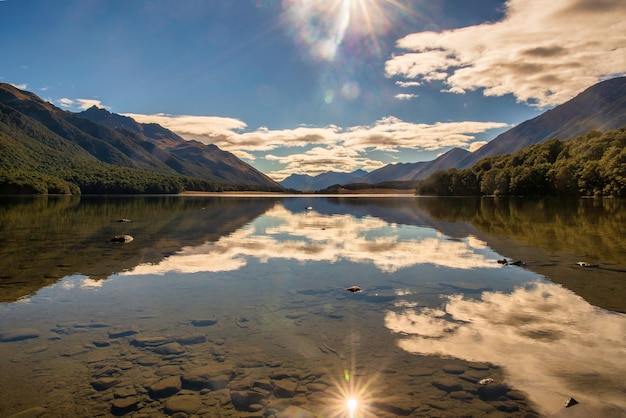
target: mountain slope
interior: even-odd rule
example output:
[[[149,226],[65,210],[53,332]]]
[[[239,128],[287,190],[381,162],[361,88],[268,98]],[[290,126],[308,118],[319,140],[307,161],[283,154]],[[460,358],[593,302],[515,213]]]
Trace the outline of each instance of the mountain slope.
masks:
[[[11,170],[29,170],[55,167],[55,170],[38,171],[43,174],[49,174],[76,163],[82,166],[84,157],[90,156],[91,165],[98,162],[129,169],[137,169],[168,176],[186,176],[250,189],[281,190],[281,186],[265,175],[231,154],[215,146],[202,144],[196,141],[186,141],[171,131],[154,124],[139,124],[132,119],[110,113],[102,109],[93,108],[80,114],[64,111],[43,100],[32,93],[20,90],[8,84],[0,83],[0,110],[7,126],[3,127],[3,156],[12,155],[15,163],[11,163]],[[106,170],[96,164],[97,170]],[[25,160],[19,156],[30,155]]]
[[[78,115],[91,121],[111,128],[118,132],[130,133],[141,140],[147,141],[151,148],[152,155],[180,174],[196,177],[212,179],[232,183],[260,185],[266,187],[282,187],[267,176],[241,160],[231,153],[220,149],[214,145],[207,145],[197,141],[187,141],[173,132],[156,124],[145,124],[139,123],[128,117],[111,113],[103,109],[92,107]]]
[[[458,163],[457,168],[469,168],[484,157],[513,153],[534,144],[556,138],[564,140],[571,139],[585,134],[591,130],[605,131],[626,126],[626,77],[620,77],[601,82],[590,87],[569,101],[552,109],[501,134],[493,140]]]
[[[590,87],[571,100],[517,126],[501,134],[490,142],[473,153],[460,149],[453,149],[434,160],[425,162],[390,164],[370,173],[361,181],[372,184],[390,181],[422,180],[437,171],[452,168],[469,168],[485,157],[510,154],[532,145],[556,138],[567,140],[583,135],[592,130],[606,131],[626,126],[626,77],[619,77],[602,82]]]

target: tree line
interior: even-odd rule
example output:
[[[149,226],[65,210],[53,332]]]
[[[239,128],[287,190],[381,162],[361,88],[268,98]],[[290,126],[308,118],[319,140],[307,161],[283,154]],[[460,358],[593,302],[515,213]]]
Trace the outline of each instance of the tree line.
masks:
[[[505,196],[535,196],[580,197],[585,196],[626,197],[626,127],[604,133],[594,130],[572,140],[554,139],[531,146],[513,154],[490,157],[481,160],[471,168],[465,169],[453,168],[436,172],[417,184],[416,193],[420,195],[455,196],[478,196],[482,195]]]

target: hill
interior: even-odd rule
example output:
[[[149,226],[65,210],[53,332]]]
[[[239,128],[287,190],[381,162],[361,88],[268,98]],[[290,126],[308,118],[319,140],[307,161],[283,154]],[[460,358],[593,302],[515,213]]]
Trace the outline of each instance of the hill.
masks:
[[[626,197],[626,127],[602,133],[598,131],[590,131],[585,135],[569,140],[554,139],[530,146],[512,154],[484,158],[469,169],[459,169],[453,168],[437,172],[425,179],[421,180],[416,189],[417,193],[423,195],[456,196],[482,195],[511,196],[553,196],[564,197],[601,196],[622,198]]]
[[[0,148],[3,157],[0,166],[0,190],[4,193],[146,193],[169,193],[193,189],[207,190],[242,189],[282,190],[282,187],[265,175],[231,154],[211,145],[205,145],[195,141],[186,141],[174,133],[156,125],[141,125],[131,119],[93,108],[81,114],[64,111],[45,101],[32,93],[20,90],[8,84],[0,83]]]
[[[367,175],[367,172],[363,170],[357,170],[351,173],[331,172],[323,173],[316,176],[312,176],[304,174],[293,174],[279,183],[285,188],[303,191],[315,191],[323,189],[333,185],[351,183],[360,180],[363,176]]]

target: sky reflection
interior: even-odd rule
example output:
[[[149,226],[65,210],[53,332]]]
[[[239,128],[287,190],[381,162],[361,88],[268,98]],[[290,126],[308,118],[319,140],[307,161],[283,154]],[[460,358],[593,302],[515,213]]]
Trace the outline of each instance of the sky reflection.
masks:
[[[484,292],[480,299],[469,299],[461,295],[450,295],[442,309],[412,307],[399,303],[396,311],[388,311],[384,322],[390,330],[404,336],[398,343],[401,348],[414,354],[450,356],[470,361],[489,362],[505,367],[511,385],[527,392],[532,400],[548,414],[563,408],[563,401],[570,395],[580,402],[581,408],[600,415],[626,412],[626,382],[623,378],[626,373],[626,316],[596,308],[577,295],[559,285],[539,282],[516,288],[512,293]]]
[[[498,268],[498,264],[493,261],[498,256],[488,248],[485,243],[471,236],[461,239],[450,239],[431,228],[409,227],[386,222],[378,218],[370,217],[356,218],[349,215],[323,215],[313,211],[294,213],[279,204],[251,224],[215,241],[192,247],[186,247],[157,264],[141,264],[123,275],[210,272],[234,271],[246,266],[248,258],[255,258],[262,262],[272,259],[288,259],[300,262],[321,261],[331,263],[346,260],[357,263],[372,264],[381,271],[389,273],[420,264],[428,264],[455,269]]]

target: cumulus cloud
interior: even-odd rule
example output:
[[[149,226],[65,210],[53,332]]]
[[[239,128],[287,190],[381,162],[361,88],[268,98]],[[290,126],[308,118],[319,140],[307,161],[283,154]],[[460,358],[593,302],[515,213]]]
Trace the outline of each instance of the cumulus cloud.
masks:
[[[394,56],[386,62],[386,74],[390,77],[402,77],[419,83],[440,80],[447,86],[447,91],[457,94],[482,88],[485,96],[513,95],[520,101],[542,107],[563,103],[584,89],[603,79],[626,73],[626,21],[623,17],[626,13],[626,3],[621,0],[555,0],[548,2],[540,0],[509,0],[506,4],[506,15],[501,21],[439,32],[421,32],[408,35],[397,41],[397,47],[405,51]]]
[[[479,300],[457,295],[449,296],[443,309],[415,307],[404,308],[407,304],[398,303],[396,311],[388,311],[384,322],[389,329],[403,336],[398,343],[401,348],[411,353],[450,356],[470,361],[490,362],[503,367],[512,386],[524,390],[543,412],[550,415],[562,408],[564,400],[571,396],[577,399],[590,416],[614,416],[615,410],[626,410],[626,401],[623,395],[626,388],[626,382],[614,377],[626,375],[626,364],[622,361],[626,347],[626,316],[596,308],[572,292],[556,284],[539,282],[515,289],[512,293],[484,292]]]
[[[284,169],[275,171],[271,174],[276,178],[284,178],[295,172],[301,173],[304,172],[310,175],[316,175],[330,171],[341,172],[350,172],[360,168],[369,171],[375,170],[385,165],[380,161],[374,160],[362,155],[354,149],[338,146],[330,148],[316,147],[305,152],[299,153],[294,153],[284,156],[278,156],[271,154],[266,155],[265,158],[270,161],[276,161],[284,165]]]
[[[316,127],[303,125],[293,129],[280,129],[272,130],[264,126],[252,131],[243,131],[248,128],[245,122],[232,118],[209,116],[171,115],[163,114],[147,115],[126,113],[130,117],[141,123],[157,123],[175,132],[188,140],[196,140],[208,144],[213,144],[242,158],[253,160],[255,152],[266,152],[282,148],[303,148],[302,153],[293,153],[288,156],[279,156],[269,153],[265,155],[265,159],[288,165],[288,167],[268,173],[274,178],[283,178],[292,173],[292,168],[301,173],[316,174],[331,170],[338,171],[352,171],[358,168],[371,170],[379,168],[386,164],[367,157],[365,153],[372,150],[394,152],[400,149],[412,149],[432,151],[452,147],[468,147],[478,134],[494,129],[508,127],[507,123],[470,121],[462,122],[443,122],[432,124],[422,124],[407,122],[392,116],[383,118],[370,125],[362,125],[343,128],[335,125]]]

